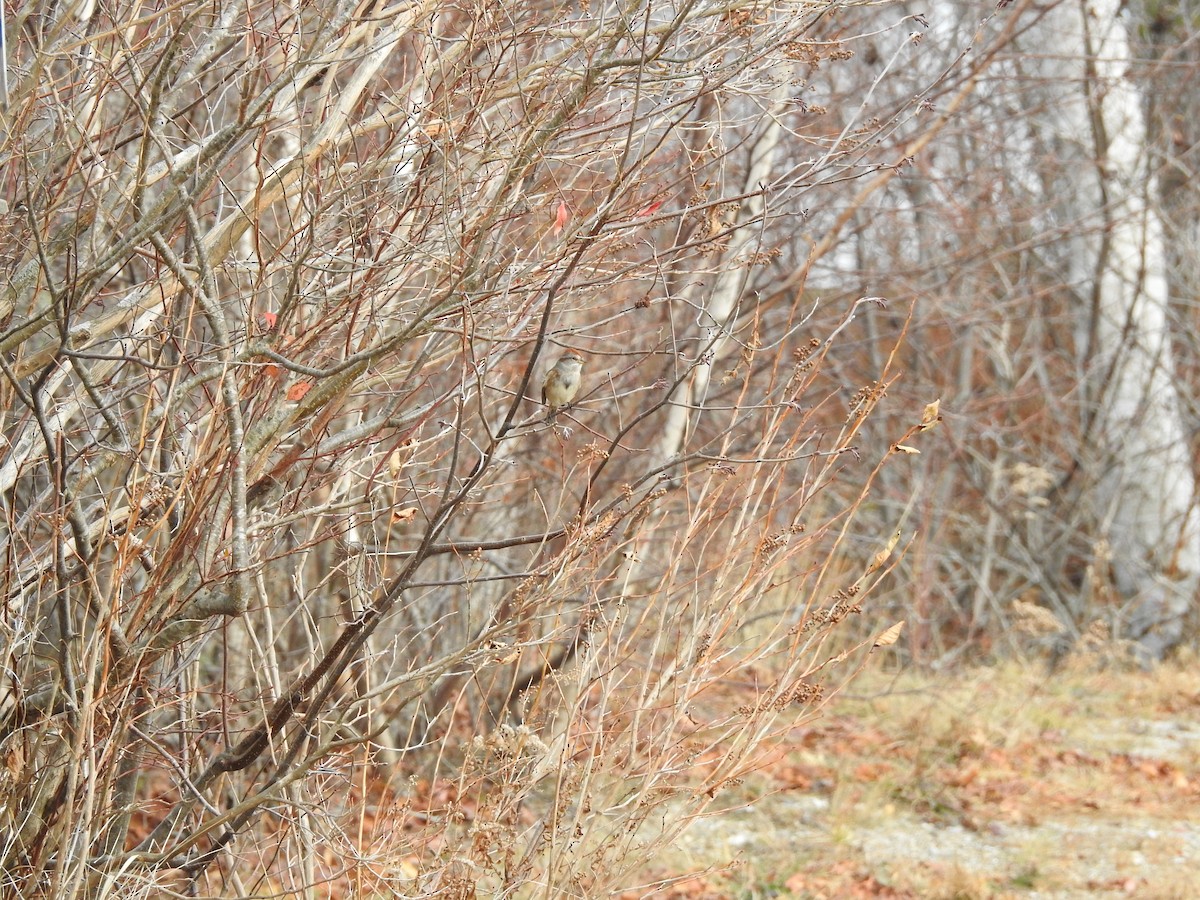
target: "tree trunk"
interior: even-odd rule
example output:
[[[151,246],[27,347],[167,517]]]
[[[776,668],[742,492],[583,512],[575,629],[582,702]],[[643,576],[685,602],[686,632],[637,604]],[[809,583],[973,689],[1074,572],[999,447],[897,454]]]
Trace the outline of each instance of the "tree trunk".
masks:
[[[1090,251],[1092,301],[1089,335],[1083,346],[1091,379],[1091,436],[1096,449],[1096,506],[1110,543],[1115,586],[1126,600],[1123,635],[1136,639],[1147,659],[1157,659],[1180,640],[1183,620],[1200,579],[1200,533],[1193,510],[1194,480],[1168,326],[1167,258],[1162,220],[1153,201],[1158,191],[1151,169],[1142,99],[1127,72],[1131,56],[1126,25],[1115,0],[1064,4],[1057,15],[1069,40],[1078,47],[1084,97],[1062,120],[1082,126],[1079,133],[1091,135],[1095,175],[1074,195],[1090,206],[1081,217],[1100,223],[1085,237]]]

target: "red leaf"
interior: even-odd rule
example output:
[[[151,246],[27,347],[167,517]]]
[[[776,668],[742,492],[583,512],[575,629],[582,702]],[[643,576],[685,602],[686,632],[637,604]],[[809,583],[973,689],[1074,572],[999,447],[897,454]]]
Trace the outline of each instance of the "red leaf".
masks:
[[[556,236],[561,233],[571,218],[571,214],[569,208],[564,200],[560,200],[556,212],[553,232]]]
[[[303,381],[293,384],[288,390],[286,396],[287,400],[295,402],[300,400],[310,391],[313,386],[312,382]]]
[[[659,200],[651,203],[638,212],[635,217],[649,217],[659,210],[663,206],[664,200]]]

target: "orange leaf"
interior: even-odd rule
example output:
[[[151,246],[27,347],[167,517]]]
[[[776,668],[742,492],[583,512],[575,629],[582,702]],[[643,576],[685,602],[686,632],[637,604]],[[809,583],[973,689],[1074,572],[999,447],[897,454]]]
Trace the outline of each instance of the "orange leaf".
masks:
[[[293,384],[288,390],[286,396],[287,400],[295,402],[300,400],[310,391],[313,386],[312,382],[303,381]]]
[[[393,511],[392,516],[393,523],[401,523],[415,518],[418,512],[417,507],[409,507],[402,509]]]
[[[281,374],[281,370],[279,366],[273,363],[270,363],[264,366],[264,373],[271,378],[277,377]]]

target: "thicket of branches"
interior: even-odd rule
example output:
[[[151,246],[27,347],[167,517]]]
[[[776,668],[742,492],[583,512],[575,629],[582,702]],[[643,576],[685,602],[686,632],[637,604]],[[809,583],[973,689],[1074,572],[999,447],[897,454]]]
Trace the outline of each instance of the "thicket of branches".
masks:
[[[902,503],[937,393],[907,400],[882,424],[871,417],[897,378],[911,308],[891,291],[846,280],[843,239],[873,196],[900,177],[954,117],[1015,31],[1024,7],[961,32],[962,54],[921,68],[923,21],[896,8],[776,3],[471,4],[84,3],[17,7],[12,18],[2,171],[0,335],[4,592],[0,853],[10,894],[137,896],[165,886],[234,895],[322,886],[414,896],[514,893],[531,884],[590,898],[629,881],[644,861],[748,771],[775,735],[817,706],[873,647],[830,640],[894,564],[903,516],[863,502],[874,486]],[[566,347],[585,355],[585,389],[552,423],[536,401],[542,373]],[[915,74],[917,87],[881,100],[868,86]],[[723,702],[732,683],[753,699]]]
[[[924,457],[917,481],[886,472],[878,493],[877,528],[902,516],[918,537],[897,572],[905,591],[888,595],[887,605],[910,621],[908,649],[922,662],[985,658],[1031,649],[1011,615],[1040,606],[1044,637],[1058,654],[1089,632],[1128,638],[1139,598],[1115,590],[1112,568],[1140,553],[1135,536],[1108,527],[1132,498],[1099,488],[1117,470],[1132,482],[1153,480],[1158,460],[1130,457],[1100,434],[1116,365],[1145,342],[1135,323],[1164,258],[1169,297],[1167,332],[1175,359],[1153,359],[1179,391],[1179,417],[1193,444],[1179,452],[1193,458],[1197,431],[1195,319],[1200,202],[1194,173],[1200,146],[1194,94],[1197,22],[1188,3],[1132,4],[1114,22],[1092,2],[1008,7],[1017,20],[1010,40],[926,154],[857,212],[843,236],[841,299],[877,291],[883,272],[892,308],[912,302],[914,314],[896,364],[906,375],[891,391],[900,411],[936,390],[948,411],[942,454]],[[1164,224],[1163,242],[1141,248],[1142,269],[1127,288],[1135,298],[1116,342],[1103,339],[1100,274],[1113,260],[1112,234],[1129,214],[1121,197],[1137,195]],[[879,93],[899,103],[927,83],[932,63],[954,58],[976,15],[966,4],[939,5],[917,65],[879,83]],[[1149,134],[1137,151],[1136,178],[1114,170],[1100,107],[1123,83],[1139,91],[1142,100],[1127,116],[1145,118]],[[1170,583],[1195,566],[1187,540],[1166,539],[1158,579]],[[1116,61],[1094,49],[1113,26],[1128,30],[1130,59]],[[1155,419],[1174,414],[1147,397],[1128,427],[1155,432]],[[1074,14],[1086,23],[1093,52],[1064,40],[1061,18]],[[894,431],[897,423],[885,409],[872,426]],[[1065,111],[1083,106],[1091,120],[1082,125]]]

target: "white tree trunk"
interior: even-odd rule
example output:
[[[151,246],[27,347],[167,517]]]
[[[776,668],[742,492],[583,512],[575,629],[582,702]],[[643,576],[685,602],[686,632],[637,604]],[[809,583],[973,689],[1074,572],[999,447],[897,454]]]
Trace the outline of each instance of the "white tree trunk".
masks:
[[[1142,98],[1129,77],[1130,50],[1126,22],[1117,0],[1063,3],[1058,20],[1065,23],[1073,46],[1078,48],[1080,84],[1084,98],[1064,120],[1077,122],[1092,139],[1097,176],[1092,187],[1075,195],[1094,209],[1082,211],[1081,220],[1100,221],[1088,240],[1091,249],[1080,262],[1090,267],[1095,313],[1093,358],[1087,361],[1095,380],[1096,416],[1093,432],[1103,462],[1097,499],[1107,527],[1117,588],[1129,601],[1126,635],[1138,639],[1148,655],[1157,658],[1180,638],[1183,618],[1200,580],[1200,530],[1193,512],[1194,482],[1168,330],[1168,296],[1163,225],[1153,202],[1157,192],[1149,164]]]

